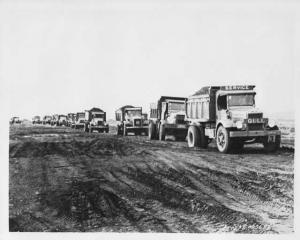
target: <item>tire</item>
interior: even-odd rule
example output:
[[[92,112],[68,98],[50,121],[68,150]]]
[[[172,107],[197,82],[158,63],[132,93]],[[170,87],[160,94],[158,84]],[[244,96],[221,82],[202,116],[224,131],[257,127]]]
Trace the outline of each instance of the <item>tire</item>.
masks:
[[[159,139],[160,141],[164,141],[165,139],[166,132],[165,127],[163,124],[160,124],[159,131]]]
[[[89,132],[89,128],[88,128],[87,124],[85,124],[83,129],[85,133],[86,132]]]
[[[200,137],[200,142],[199,146],[202,148],[207,148],[208,146],[208,138],[209,137],[205,136],[205,130],[203,126],[201,126],[198,128]]]
[[[123,129],[123,136],[127,136],[128,134],[126,126],[124,124]]]
[[[148,136],[149,140],[153,140],[156,139],[156,125],[152,122],[149,123],[148,132]]]
[[[200,134],[197,127],[195,126],[190,126],[188,129],[187,137],[188,143],[188,147],[200,147]]]
[[[268,137],[266,137],[263,143],[265,152],[269,153],[276,152],[280,147],[281,140],[281,136],[280,135],[276,135],[275,140],[275,142],[268,142]],[[280,129],[276,126],[271,130],[278,130]]]
[[[217,129],[216,140],[216,141],[219,152],[224,153],[228,153],[230,150],[230,139],[228,130],[222,126],[221,126]]]
[[[118,125],[117,128],[117,135],[122,135],[121,126]]]

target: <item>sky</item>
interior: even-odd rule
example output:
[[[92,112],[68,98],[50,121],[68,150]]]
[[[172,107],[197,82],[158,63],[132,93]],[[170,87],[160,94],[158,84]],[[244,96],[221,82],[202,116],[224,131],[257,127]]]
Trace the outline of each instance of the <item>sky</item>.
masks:
[[[142,106],[144,111],[148,113],[150,104],[163,95],[188,97],[205,85],[234,85],[255,84],[257,93],[256,103],[259,108],[269,113],[276,112],[291,112],[295,111],[296,73],[300,71],[296,59],[296,43],[299,38],[295,29],[300,28],[294,1],[145,1],[33,1],[13,1],[2,1],[0,41],[0,76],[5,84],[1,88],[0,93],[7,96],[10,117],[17,116],[31,119],[34,115],[59,114],[82,111],[94,107],[99,107],[107,112],[108,118],[114,118],[114,111],[124,105]]]

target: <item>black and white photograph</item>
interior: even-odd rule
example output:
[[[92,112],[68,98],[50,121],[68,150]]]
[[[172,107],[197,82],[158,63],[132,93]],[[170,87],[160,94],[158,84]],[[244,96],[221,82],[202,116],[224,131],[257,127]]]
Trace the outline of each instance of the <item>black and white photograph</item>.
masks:
[[[299,1],[202,0],[98,0],[0,0],[0,99],[2,111],[1,118],[1,216],[0,239],[30,239],[29,236],[55,238],[82,239],[88,236],[96,238],[116,236],[129,239],[135,234],[150,239],[162,237],[220,239],[245,237],[259,237],[296,239],[297,223],[297,175],[296,132],[300,67],[299,54],[300,30]]]

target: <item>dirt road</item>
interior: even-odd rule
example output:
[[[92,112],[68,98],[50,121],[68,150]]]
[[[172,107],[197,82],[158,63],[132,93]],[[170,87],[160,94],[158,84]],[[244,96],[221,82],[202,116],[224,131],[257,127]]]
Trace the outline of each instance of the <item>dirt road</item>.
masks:
[[[226,155],[219,153],[213,144],[206,150],[188,148],[186,142],[164,141],[149,141],[146,137],[138,136],[119,137],[113,134],[85,133],[62,127],[26,126],[11,126],[10,133],[9,174],[9,198],[10,231],[116,231],[123,232],[130,231],[149,232],[231,232],[254,233],[280,233],[293,232],[293,224],[294,198],[293,194],[294,170],[294,152],[290,150],[281,150],[275,154],[265,154],[260,146],[245,147],[244,152]]]

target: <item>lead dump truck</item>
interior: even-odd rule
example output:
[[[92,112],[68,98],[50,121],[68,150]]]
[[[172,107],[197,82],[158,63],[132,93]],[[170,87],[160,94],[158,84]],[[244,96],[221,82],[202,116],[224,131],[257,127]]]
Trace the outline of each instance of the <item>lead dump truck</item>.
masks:
[[[99,133],[101,132],[103,133],[104,132],[108,133],[109,131],[109,126],[106,122],[106,112],[105,112],[99,108],[93,108],[89,110],[86,110],[85,113],[85,121],[84,130],[85,132],[89,132],[98,131]]]
[[[127,136],[128,132],[133,133],[136,135],[140,135],[144,132],[146,136],[148,132],[148,128],[147,119],[145,119],[145,115],[143,115],[142,111],[142,107],[135,107],[130,105],[126,105],[116,110],[115,114],[117,123],[117,135],[122,135]]]
[[[186,138],[188,127],[188,123],[186,120],[185,106],[187,98],[162,96],[157,103],[152,103],[150,106],[150,113],[148,135],[150,140],[154,139],[165,140],[165,135],[172,135],[178,140],[183,140]]]
[[[226,153],[233,149],[242,149],[245,143],[262,143],[267,152],[271,152],[275,151],[279,148],[281,139],[281,133],[274,121],[264,117],[264,113],[255,107],[255,97],[256,93],[254,90],[255,86],[245,85],[247,86],[209,86],[201,88],[198,92],[188,98],[186,108],[187,119],[189,123],[187,138],[189,147],[199,147],[206,148],[211,139],[215,139],[219,152]]]

